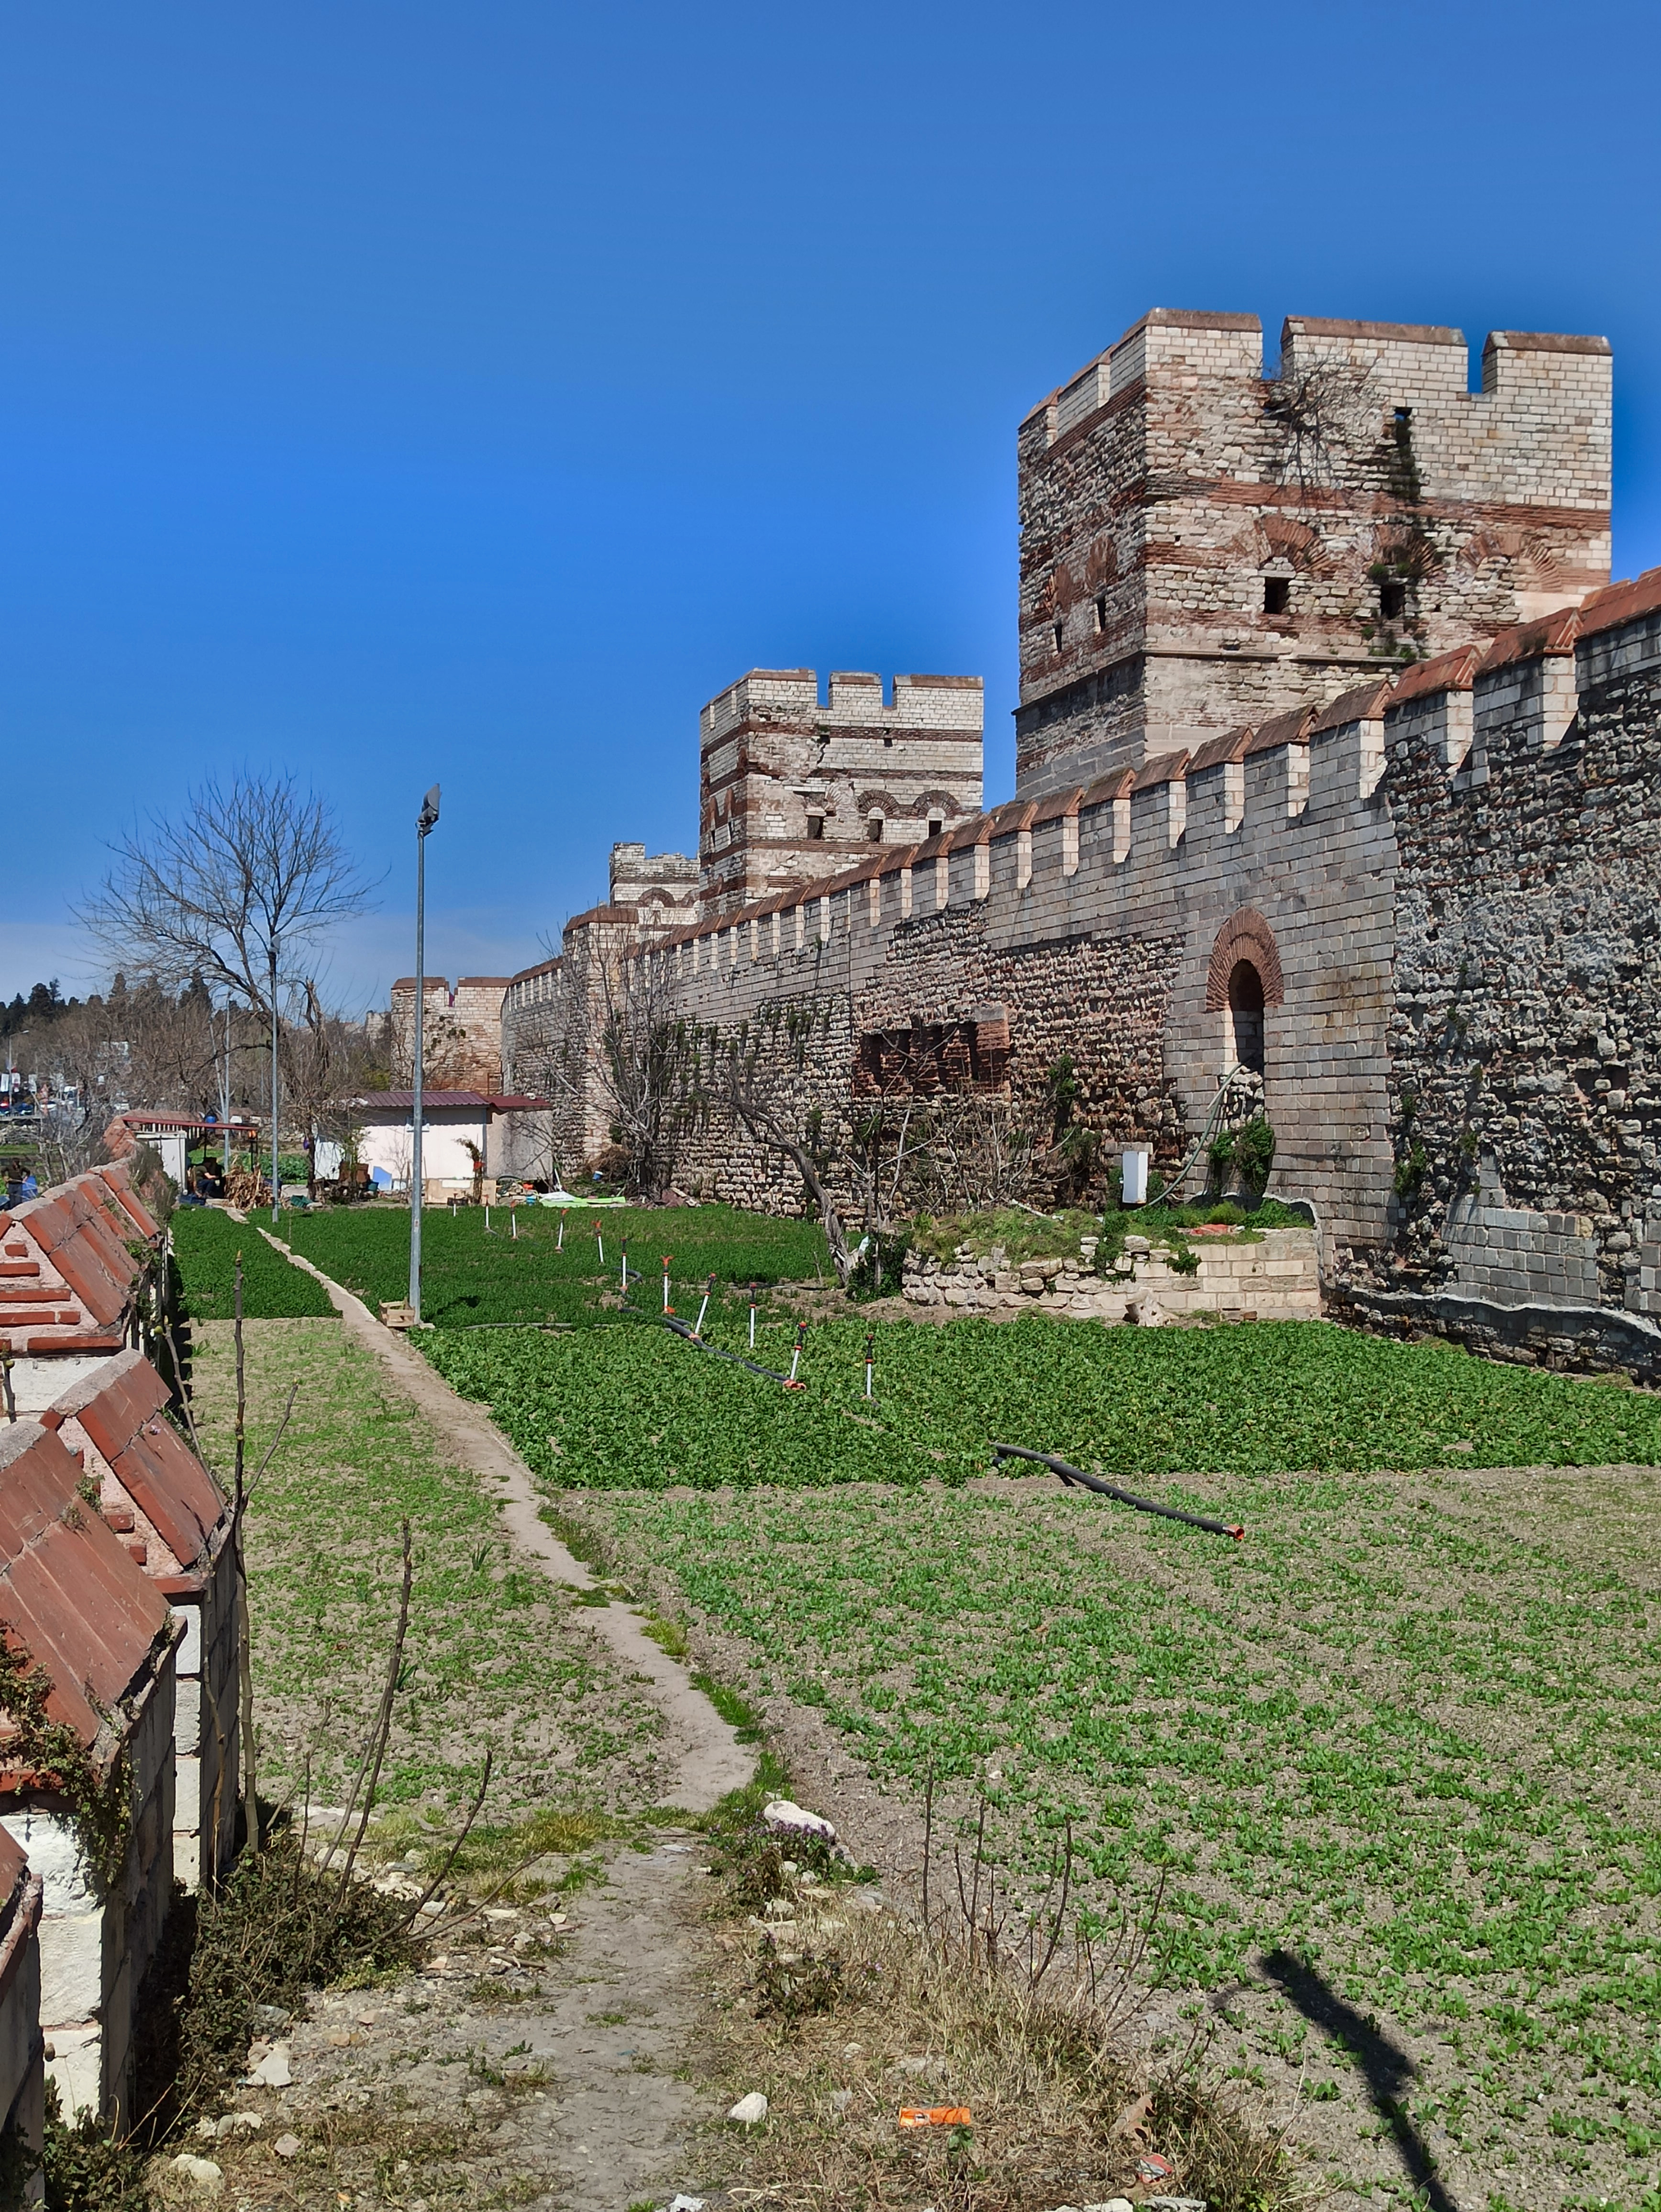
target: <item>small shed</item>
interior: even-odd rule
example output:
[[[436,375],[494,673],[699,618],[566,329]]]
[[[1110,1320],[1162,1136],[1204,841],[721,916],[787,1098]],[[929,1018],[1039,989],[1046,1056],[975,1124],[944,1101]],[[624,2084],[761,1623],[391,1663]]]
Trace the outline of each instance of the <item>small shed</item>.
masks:
[[[435,1198],[471,1190],[486,1156],[492,1105],[487,1096],[467,1091],[423,1091],[423,1179],[425,1194]],[[412,1168],[414,1124],[413,1091],[370,1092],[350,1102],[350,1118],[358,1133],[358,1158],[371,1171],[380,1169],[395,1189],[408,1191]]]
[[[44,1718],[69,1729],[85,1764],[81,1778],[51,1767],[20,1725],[17,1693],[6,1686],[0,1710],[0,1823],[43,1883],[40,1923],[40,2022],[54,2053],[48,2064],[68,2113],[87,2106],[123,2125],[131,2116],[132,2039],[138,1995],[158,1948],[171,1901],[176,1624],[164,1596],[80,1493],[82,1470],[56,1433],[33,1419],[0,1425],[0,1627],[23,1685],[45,1675]],[[90,1848],[83,1805],[88,1790],[102,1808],[97,1849]]]

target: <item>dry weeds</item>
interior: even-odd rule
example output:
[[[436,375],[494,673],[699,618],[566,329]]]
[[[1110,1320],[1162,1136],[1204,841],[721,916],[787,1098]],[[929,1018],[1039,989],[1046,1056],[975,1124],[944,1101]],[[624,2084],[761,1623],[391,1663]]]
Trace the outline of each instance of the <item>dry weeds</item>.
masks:
[[[1279,2212],[1307,2197],[1283,2137],[1238,2097],[1208,2079],[1197,2046],[1168,2070],[1151,2073],[1132,2055],[1124,2029],[1136,2005],[1141,1944],[1134,1930],[1107,1960],[1069,1948],[1039,1974],[1043,1953],[989,1952],[958,1908],[953,1928],[938,1913],[932,1938],[871,1887],[787,1875],[782,1895],[758,1913],[741,1868],[711,1909],[721,1953],[709,2069],[738,2093],[759,2087],[770,2100],[768,2119],[738,2151],[728,2126],[725,2162],[732,2204],[815,2212],[934,2206],[946,2212],[1015,2212],[1148,2194],[1200,2197],[1215,2212]],[[970,2127],[899,2128],[901,2107],[969,2107]],[[782,1979],[837,1996],[830,2011],[799,2010],[779,2000]],[[1152,2153],[1168,2162],[1168,2174],[1142,2168]]]

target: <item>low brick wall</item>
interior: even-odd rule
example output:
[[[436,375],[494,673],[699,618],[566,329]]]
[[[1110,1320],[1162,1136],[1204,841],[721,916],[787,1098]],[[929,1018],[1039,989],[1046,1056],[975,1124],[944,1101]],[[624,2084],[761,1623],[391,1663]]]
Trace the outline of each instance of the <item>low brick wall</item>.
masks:
[[[1062,1317],[1146,1323],[1204,1311],[1231,1319],[1314,1319],[1321,1312],[1317,1242],[1314,1230],[1301,1227],[1225,1238],[1197,1235],[1193,1241],[1200,1267],[1193,1274],[1177,1271],[1169,1249],[1141,1237],[1129,1237],[1120,1258],[1097,1268],[1095,1240],[1084,1238],[1078,1257],[1012,1262],[1000,1247],[977,1257],[964,1245],[947,1261],[912,1253],[905,1264],[904,1295],[919,1305],[984,1313],[1046,1312]]]

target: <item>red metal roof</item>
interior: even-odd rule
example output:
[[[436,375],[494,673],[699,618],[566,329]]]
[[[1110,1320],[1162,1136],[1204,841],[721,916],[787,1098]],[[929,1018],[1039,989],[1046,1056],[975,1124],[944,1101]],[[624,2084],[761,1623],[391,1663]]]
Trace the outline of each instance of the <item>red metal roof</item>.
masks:
[[[46,1708],[50,1717],[72,1727],[85,1746],[94,1746],[104,1720],[149,1672],[169,1620],[167,1601],[136,1565],[100,1517],[77,1493],[81,1470],[56,1435],[37,1422],[22,1420],[0,1426],[0,1623],[10,1649],[21,1651],[52,1680]]]
[[[204,1558],[227,1510],[207,1471],[165,1416],[168,1392],[161,1377],[137,1350],[128,1350],[114,1357],[60,1395],[43,1419],[43,1425],[56,1429],[64,1419],[75,1419],[169,1549],[179,1569],[188,1569]]]
[[[490,1102],[484,1095],[467,1091],[440,1091],[423,1089],[423,1110],[436,1109],[488,1109]],[[355,1108],[382,1107],[405,1112],[413,1112],[414,1097],[413,1091],[391,1091],[364,1094],[350,1102]]]

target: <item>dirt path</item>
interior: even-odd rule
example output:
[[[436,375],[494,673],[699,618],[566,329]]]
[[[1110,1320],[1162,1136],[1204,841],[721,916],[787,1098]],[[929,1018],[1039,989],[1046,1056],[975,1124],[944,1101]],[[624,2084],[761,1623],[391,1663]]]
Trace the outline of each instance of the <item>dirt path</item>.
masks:
[[[645,2197],[662,2204],[679,2188],[699,2195],[684,2145],[713,2101],[684,2078],[709,1977],[693,1903],[701,1848],[695,1837],[666,1833],[649,1854],[626,1850],[611,1857],[603,1882],[569,1902],[554,1899],[475,1924],[422,1976],[389,1990],[321,1992],[286,2030],[273,2024],[293,2075],[284,2088],[240,2088],[228,2105],[224,2136],[191,2146],[220,2163],[237,2203],[337,2212],[342,2203],[393,2203],[405,2212],[442,2212],[462,2204],[535,2204],[556,2212],[615,2212]],[[551,1926],[551,1903],[569,1927]],[[233,2117],[259,2113],[258,2130]]]
[[[362,1301],[262,1229],[259,1234],[327,1291],[349,1334],[370,1350],[448,1446],[493,1490],[513,1542],[559,1584],[589,1592],[600,1587],[588,1568],[561,1543],[540,1516],[539,1497],[529,1470],[484,1411],[461,1398],[408,1343],[374,1318]],[[691,1680],[684,1667],[648,1637],[638,1614],[623,1604],[583,1607],[587,1626],[648,1689],[663,1717],[678,1778],[671,1802],[690,1812],[707,1811],[728,1792],[746,1786],[755,1775],[755,1758]]]

